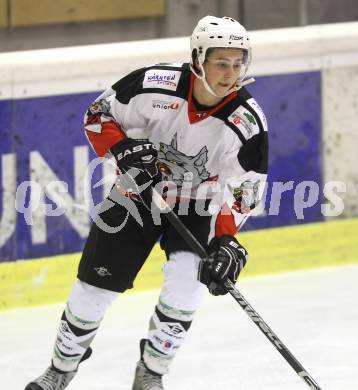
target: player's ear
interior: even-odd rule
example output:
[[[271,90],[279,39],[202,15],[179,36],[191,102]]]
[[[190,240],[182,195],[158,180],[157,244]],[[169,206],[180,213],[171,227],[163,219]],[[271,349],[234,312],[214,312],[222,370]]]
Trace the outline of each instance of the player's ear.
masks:
[[[194,49],[192,52],[192,63],[196,72],[199,73],[201,73],[199,66],[198,56],[197,53],[197,49]]]
[[[200,67],[199,68],[199,63],[198,59],[195,59],[195,68],[198,74],[201,75],[202,75],[202,71]]]

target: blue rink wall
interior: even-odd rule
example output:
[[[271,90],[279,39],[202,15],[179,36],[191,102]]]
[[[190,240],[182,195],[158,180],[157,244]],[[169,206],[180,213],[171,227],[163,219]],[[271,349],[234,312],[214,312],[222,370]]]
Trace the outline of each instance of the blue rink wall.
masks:
[[[36,258],[81,251],[84,243],[85,234],[74,227],[67,216],[45,217],[45,239],[41,240],[35,239],[34,227],[27,225],[23,214],[17,212],[15,218],[3,221],[4,209],[15,207],[14,199],[4,196],[4,177],[15,180],[17,185],[32,178],[30,156],[43,159],[47,170],[51,170],[58,180],[68,183],[68,193],[75,198],[75,153],[79,150],[91,160],[94,156],[82,129],[82,118],[87,107],[100,92],[12,100],[0,100],[0,183],[2,183],[0,194],[0,232],[12,232],[6,240],[0,240],[0,262],[22,259]],[[322,189],[321,128],[322,97],[321,92],[321,71],[260,77],[248,89],[261,105],[268,119],[270,147],[269,180],[265,209],[267,214],[272,198],[272,182],[293,182],[293,189],[283,193],[277,215],[262,215],[250,218],[243,230],[282,226],[311,222],[317,222],[323,219],[321,212],[322,194],[314,205],[303,210],[304,218],[297,218],[293,205],[295,189],[301,181],[315,181]],[[3,161],[5,155],[11,155],[15,162],[16,170],[4,172]],[[103,198],[103,191],[97,188],[93,195],[97,203]],[[96,172],[95,179],[100,179],[100,172]]]

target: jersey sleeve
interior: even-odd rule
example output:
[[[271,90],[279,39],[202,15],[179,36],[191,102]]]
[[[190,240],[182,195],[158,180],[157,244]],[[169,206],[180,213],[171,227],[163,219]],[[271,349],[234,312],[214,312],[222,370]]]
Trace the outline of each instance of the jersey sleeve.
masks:
[[[255,103],[254,108],[249,104],[245,104],[244,108],[240,107],[240,115],[236,114],[228,118],[227,125],[236,135],[231,142],[231,146],[223,157],[220,166],[220,170],[219,175],[221,192],[213,198],[212,205],[212,210],[217,210],[212,216],[210,238],[214,236],[219,237],[226,234],[231,235],[235,235],[242,227],[255,208],[257,207],[263,195],[267,179],[268,159],[268,138],[266,118],[254,99],[250,99]]]
[[[140,111],[136,109],[133,99],[136,95],[142,83],[145,67],[131,73],[120,80],[96,99],[88,108],[84,117],[84,130],[89,142],[96,153],[100,157],[105,156],[111,147],[125,138],[128,130],[132,128],[146,128],[146,121]]]

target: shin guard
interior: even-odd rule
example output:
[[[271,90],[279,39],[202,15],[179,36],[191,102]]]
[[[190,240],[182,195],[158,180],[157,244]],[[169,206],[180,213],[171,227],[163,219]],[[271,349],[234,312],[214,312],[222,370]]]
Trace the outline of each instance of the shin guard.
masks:
[[[101,321],[92,321],[88,322],[73,315],[67,305],[62,315],[54,348],[54,351],[52,359],[52,364],[58,369],[65,372],[76,370],[80,361],[91,343],[97,332],[100,322]]]
[[[57,369],[64,372],[73,371],[77,369],[79,363],[84,356],[96,334],[99,326],[106,311],[118,294],[112,291],[102,289],[92,286],[78,280],[72,291],[65,309],[62,315],[53,354],[52,361],[53,366]]]
[[[170,365],[177,351],[180,347],[184,340],[187,332],[191,324],[193,312],[185,312],[171,308],[170,308],[162,302],[159,302],[151,318],[149,328],[148,339],[145,345],[142,358],[148,369],[153,371],[158,374],[162,375],[167,373]],[[166,314],[163,313],[164,310]]]

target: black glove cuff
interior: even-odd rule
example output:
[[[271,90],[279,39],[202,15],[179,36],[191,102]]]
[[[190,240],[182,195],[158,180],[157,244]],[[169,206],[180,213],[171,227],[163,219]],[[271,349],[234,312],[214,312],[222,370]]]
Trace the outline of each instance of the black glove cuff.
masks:
[[[228,235],[223,235],[219,237],[216,237],[216,236],[210,241],[209,246],[209,254],[211,254],[217,252],[221,246],[227,245],[232,241],[233,241],[237,244],[240,245],[238,241],[234,236]]]
[[[135,139],[127,138],[110,147],[110,150],[116,159],[117,165],[119,168],[127,166],[136,161],[140,161],[142,157],[150,155],[157,158],[158,152],[154,144],[147,139]]]

